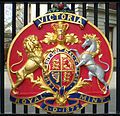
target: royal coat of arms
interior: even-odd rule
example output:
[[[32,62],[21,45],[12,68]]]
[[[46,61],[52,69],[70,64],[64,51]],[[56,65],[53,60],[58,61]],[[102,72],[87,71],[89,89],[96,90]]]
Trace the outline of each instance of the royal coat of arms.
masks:
[[[62,9],[58,9],[53,11],[52,9],[46,14],[37,18],[32,22],[23,28],[16,36],[12,42],[9,50],[7,64],[8,71],[12,85],[10,96],[10,100],[14,103],[19,104],[29,105],[33,105],[46,111],[52,113],[71,113],[80,109],[81,109],[90,103],[93,104],[101,103],[105,103],[110,101],[110,97],[109,84],[111,78],[113,67],[113,59],[111,49],[107,40],[100,30],[86,19],[81,16],[71,13],[69,8],[67,6]]]

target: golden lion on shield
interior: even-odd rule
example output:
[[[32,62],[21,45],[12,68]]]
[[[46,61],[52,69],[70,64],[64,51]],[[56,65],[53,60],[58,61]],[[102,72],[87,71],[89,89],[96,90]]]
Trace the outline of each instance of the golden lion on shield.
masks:
[[[41,45],[39,43],[37,36],[33,35],[28,36],[24,41],[23,40],[24,47],[28,56],[28,59],[22,67],[23,68],[18,69],[20,70],[14,71],[13,72],[12,67],[17,65],[21,63],[23,61],[23,57],[21,52],[17,51],[18,55],[22,57],[21,61],[18,62],[13,64],[11,67],[10,71],[13,73],[16,73],[17,77],[17,81],[16,82],[13,86],[13,90],[15,90],[23,81],[26,77],[32,74],[33,74],[34,71],[40,67],[41,68],[42,68],[45,73],[45,75],[48,75],[49,73],[48,69],[44,66],[43,61],[44,59]]]

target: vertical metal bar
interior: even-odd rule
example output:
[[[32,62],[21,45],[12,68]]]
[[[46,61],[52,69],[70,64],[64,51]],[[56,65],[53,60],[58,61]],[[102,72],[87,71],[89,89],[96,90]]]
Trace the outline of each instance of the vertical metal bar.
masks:
[[[108,40],[109,40],[109,3],[105,3],[105,34]],[[104,113],[108,113],[108,110],[109,106],[108,105],[110,104],[106,103],[104,105]]]
[[[75,12],[75,3],[71,3],[71,9],[73,12],[74,14]]]
[[[116,78],[117,76],[116,81],[116,113],[120,113],[120,3],[117,3],[117,59],[116,66],[117,64],[116,71]]]
[[[24,26],[27,25],[28,21],[28,3],[25,2],[24,5]]]
[[[40,4],[38,3],[36,3],[36,16],[37,18],[40,14]]]
[[[12,39],[15,37],[16,33],[16,4],[17,3],[13,2],[12,7]]]
[[[98,25],[98,3],[94,3],[94,23],[97,27]],[[97,105],[95,104],[93,104],[93,113],[97,113]]]
[[[28,106],[26,105],[24,105],[24,114],[27,114],[28,112]]]
[[[105,3],[105,34],[108,40],[109,40],[109,3]]]
[[[4,3],[0,2],[0,107],[1,113],[4,113]]]
[[[98,3],[94,3],[94,23],[97,27],[98,25]]]
[[[48,3],[48,5],[47,10],[51,9],[51,3]]]
[[[83,11],[83,17],[87,18],[86,17],[86,3],[83,3],[82,5],[83,9],[82,7]]]
[[[81,108],[81,114],[84,114],[85,112],[85,106],[82,110]]]
[[[28,20],[28,3],[26,2],[24,2],[24,26],[27,25],[28,21],[27,18]],[[28,106],[26,105],[24,105],[24,113],[26,113],[27,115],[28,111]]]
[[[16,4],[17,3],[13,2],[12,7],[12,39],[15,37],[16,33]],[[12,103],[12,113],[16,113],[16,104]]]
[[[39,108],[35,108],[35,113],[37,114],[41,113],[40,112]]]

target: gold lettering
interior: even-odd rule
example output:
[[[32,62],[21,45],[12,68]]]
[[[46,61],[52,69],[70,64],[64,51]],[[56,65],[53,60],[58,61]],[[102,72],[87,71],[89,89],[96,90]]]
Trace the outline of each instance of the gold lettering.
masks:
[[[105,101],[104,100],[104,98],[100,98],[101,102]]]
[[[74,23],[76,19],[76,16],[74,16]]]
[[[66,17],[65,13],[64,15],[63,13],[61,17],[62,19],[63,21]]]
[[[53,20],[53,14],[49,15],[50,22],[51,21]]]
[[[26,99],[22,99],[22,104],[26,104]]]
[[[66,107],[66,111],[69,112],[69,107]]]
[[[81,94],[80,99],[85,100],[86,100],[86,96],[82,95]]]
[[[90,101],[90,97],[89,96],[87,101],[89,102]]]
[[[93,98],[92,101],[93,102],[97,103],[95,102],[97,102],[97,98]]]
[[[44,109],[44,110],[48,110],[48,106],[47,105]]]
[[[57,21],[60,14],[55,14],[56,15],[56,19]]]
[[[68,19],[66,20],[72,21],[72,15],[68,15]]]
[[[43,22],[43,18],[42,16],[40,20],[40,18],[38,19],[40,22],[40,24],[38,26],[40,29]]]
[[[33,99],[31,98],[30,98],[27,99],[31,104]]]
[[[57,111],[57,107],[54,107],[53,110],[55,113]]]
[[[48,17],[46,16],[45,15],[46,23],[48,21]]]
[[[18,97],[15,102],[15,103],[19,103],[20,99]]]
[[[35,103],[39,101],[39,100],[36,96],[35,99]]]
[[[40,17],[38,20],[41,22],[43,22],[43,18],[42,16],[40,20]]]
[[[76,22],[81,24],[82,22],[82,20],[79,16],[79,18]]]

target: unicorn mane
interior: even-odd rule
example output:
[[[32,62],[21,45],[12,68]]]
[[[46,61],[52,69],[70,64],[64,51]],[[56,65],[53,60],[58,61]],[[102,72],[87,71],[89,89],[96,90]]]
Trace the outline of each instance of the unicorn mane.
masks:
[[[94,34],[86,34],[82,37],[85,39],[90,39],[94,41],[96,41],[97,46],[97,50],[95,52],[91,52],[89,53],[93,56],[91,57],[95,57],[98,53],[99,55],[100,49],[100,43],[101,43],[98,37]]]

